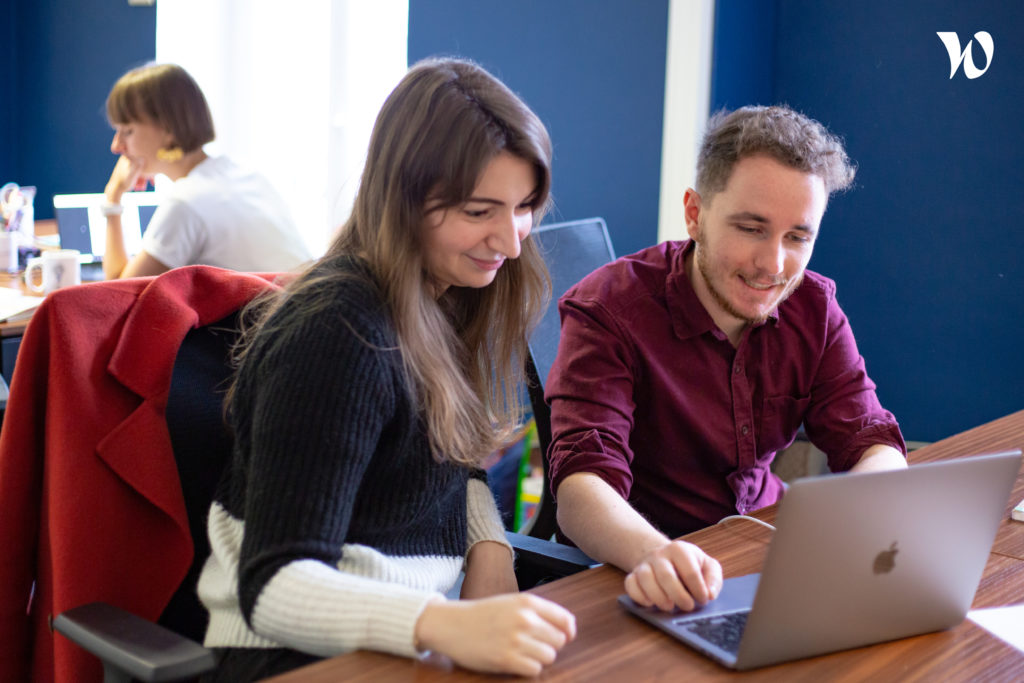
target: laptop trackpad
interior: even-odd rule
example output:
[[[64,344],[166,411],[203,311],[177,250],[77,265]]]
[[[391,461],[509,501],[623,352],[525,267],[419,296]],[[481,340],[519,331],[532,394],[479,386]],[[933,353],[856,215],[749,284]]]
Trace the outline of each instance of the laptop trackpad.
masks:
[[[675,621],[681,621],[691,616],[707,617],[717,614],[749,609],[752,605],[761,573],[754,573],[743,576],[725,579],[719,596],[714,600],[689,612],[676,611],[672,612],[662,612],[654,608],[646,608],[637,604],[625,595],[619,596],[619,602],[633,612],[640,612],[645,611],[658,615],[659,619]]]
[[[677,620],[690,616],[706,616],[746,609],[749,610],[752,605],[760,577],[760,572],[743,576],[725,579],[719,596],[711,602],[690,612],[680,613],[675,614]]]
[[[633,614],[704,652],[726,666],[734,667],[736,662],[736,650],[742,630],[725,628],[726,624],[716,625],[734,636],[729,647],[715,639],[708,639],[697,624],[721,615],[743,613],[743,618],[752,606],[761,574],[756,573],[724,580],[721,592],[715,600],[690,612],[675,611],[667,612],[639,606],[626,595],[618,596],[619,603]]]

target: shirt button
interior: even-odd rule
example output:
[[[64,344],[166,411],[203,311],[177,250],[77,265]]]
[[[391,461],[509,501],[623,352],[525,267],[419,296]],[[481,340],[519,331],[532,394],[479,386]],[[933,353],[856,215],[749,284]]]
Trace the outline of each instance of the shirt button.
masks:
[[[741,374],[742,369],[740,365],[738,364],[737,363],[734,367],[734,374],[738,375]]]
[[[745,424],[741,426],[741,434],[745,436],[749,433],[749,426]]]

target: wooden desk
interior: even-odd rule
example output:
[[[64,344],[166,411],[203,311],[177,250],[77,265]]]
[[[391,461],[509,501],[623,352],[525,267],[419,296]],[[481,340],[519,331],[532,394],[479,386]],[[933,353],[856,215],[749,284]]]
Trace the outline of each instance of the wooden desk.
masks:
[[[13,375],[16,360],[23,336],[32,316],[28,316],[12,322],[0,322],[0,374],[5,382],[9,383]],[[22,294],[39,297],[41,303],[43,294],[36,294],[25,287],[22,273],[14,273],[0,272],[0,287],[4,287],[19,290]],[[3,391],[4,397],[0,405],[0,410],[4,410],[6,406],[6,391]]]
[[[42,297],[42,295],[31,291],[25,286],[22,272],[14,273],[0,272],[0,287],[19,289],[23,294]],[[19,321],[0,323],[0,338],[18,337],[22,336],[31,317]],[[35,222],[35,235],[52,235],[57,233],[56,220],[40,220]]]
[[[626,613],[616,604],[624,576],[620,570],[602,566],[534,589],[535,593],[559,602],[577,615],[578,637],[561,652],[556,663],[540,677],[552,681],[609,681],[742,680],[761,681],[798,680],[810,681],[917,680],[965,681],[982,679],[999,681],[1024,680],[1024,655],[968,620],[950,630],[739,673],[728,671]],[[457,669],[443,657],[415,661],[382,654],[360,651],[327,660],[272,679],[278,682],[395,681],[492,680],[496,678]],[[1013,502],[1009,503],[972,606],[976,608],[1024,603],[1024,524],[1008,520]],[[736,521],[699,531],[686,537],[720,560],[726,576],[737,576],[761,570],[771,532],[749,522]],[[1024,410],[926,447],[911,454],[912,464],[1024,446]],[[1024,470],[1016,480],[1012,501],[1024,499]],[[776,516],[774,506],[754,513],[769,522]]]
[[[22,273],[14,273],[0,272],[0,287],[15,289],[19,290],[24,294],[31,296],[37,296],[42,300],[42,295],[32,292],[25,287]],[[4,322],[0,323],[0,338],[19,337],[23,335],[31,316],[29,316],[23,319],[12,322]]]

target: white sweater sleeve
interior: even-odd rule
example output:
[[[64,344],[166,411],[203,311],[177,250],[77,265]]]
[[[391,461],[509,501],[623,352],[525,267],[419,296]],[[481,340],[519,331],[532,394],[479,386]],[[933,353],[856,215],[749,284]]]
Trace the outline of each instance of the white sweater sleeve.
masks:
[[[414,644],[415,625],[428,602],[444,598],[441,594],[339,572],[315,560],[300,560],[283,567],[264,588],[253,611],[252,620],[256,632],[285,646],[325,657],[353,649],[367,649],[411,657],[419,655]]]
[[[198,593],[211,615],[204,643],[209,647],[287,647],[322,656],[331,656],[357,649],[370,649],[405,656],[417,656],[414,640],[415,625],[426,605],[433,600],[444,600],[440,584],[450,585],[458,573],[460,562],[458,557],[432,556],[390,557],[364,545],[345,545],[344,569],[313,559],[299,559],[282,566],[262,588],[251,614],[251,630],[238,607],[238,551],[242,538],[242,523],[232,518],[216,502],[211,509],[209,523],[212,550],[198,584]]]
[[[468,523],[467,546],[467,553],[472,546],[481,541],[490,540],[506,546],[511,554],[513,551],[505,536],[505,531],[491,491],[485,482],[471,477],[468,481],[467,498],[467,517]]]

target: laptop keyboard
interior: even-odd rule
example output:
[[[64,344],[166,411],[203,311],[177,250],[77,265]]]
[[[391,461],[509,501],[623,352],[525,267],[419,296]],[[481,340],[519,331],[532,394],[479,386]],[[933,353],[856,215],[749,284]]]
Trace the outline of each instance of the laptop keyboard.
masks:
[[[103,281],[105,278],[102,263],[98,262],[86,263],[81,265],[81,281],[84,282]]]
[[[734,654],[738,652],[739,644],[746,624],[749,611],[742,611],[701,618],[695,618],[676,622],[679,626],[711,643],[725,651]]]

